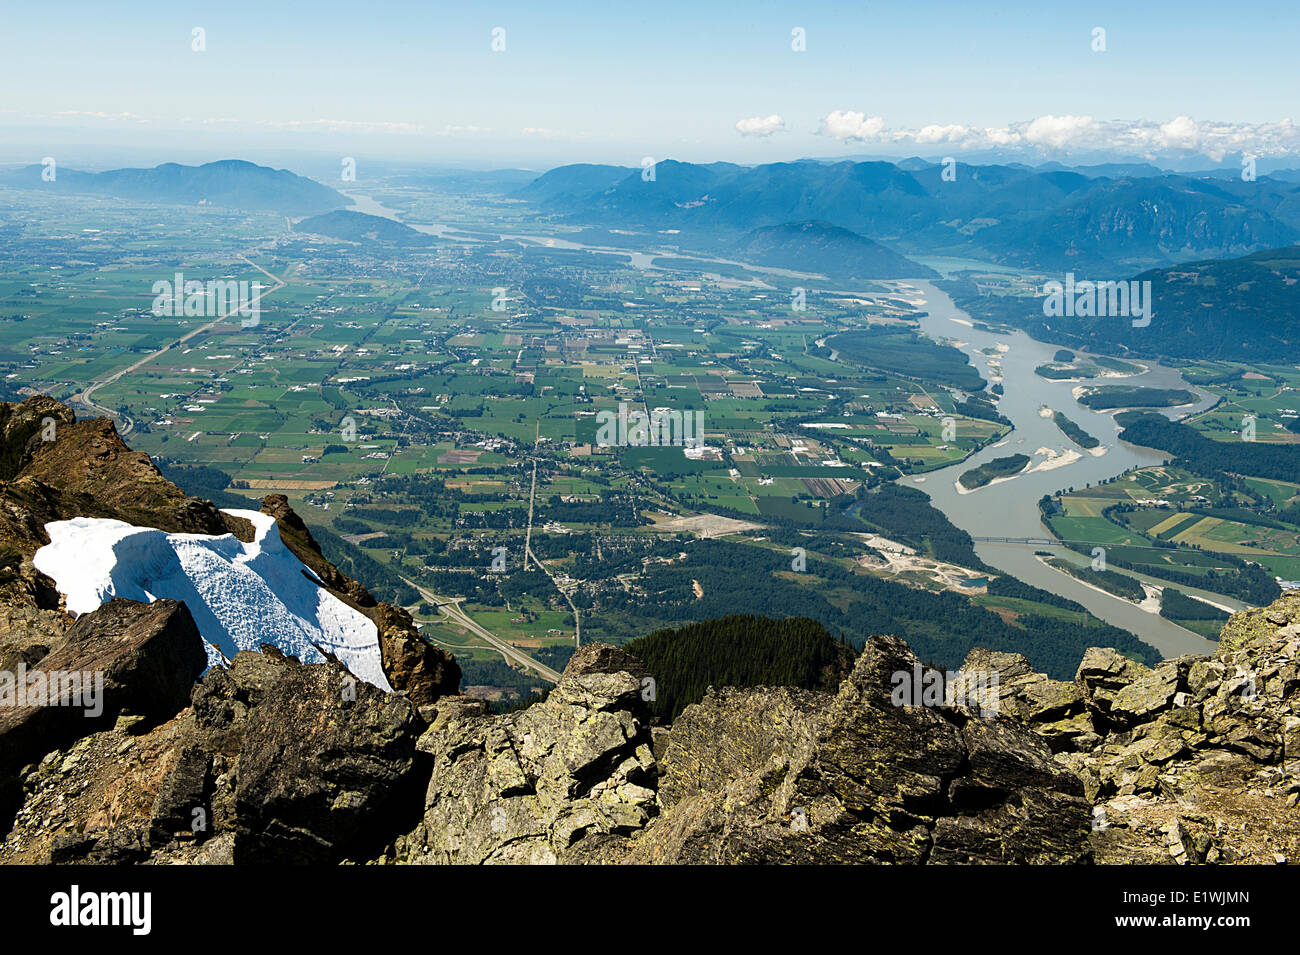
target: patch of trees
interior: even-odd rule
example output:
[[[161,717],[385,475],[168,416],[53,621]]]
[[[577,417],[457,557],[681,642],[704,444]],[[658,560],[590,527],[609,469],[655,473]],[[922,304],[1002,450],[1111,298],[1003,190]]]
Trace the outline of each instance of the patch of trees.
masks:
[[[1168,619],[1193,621],[1202,620],[1228,621],[1230,614],[1218,608],[1199,600],[1194,599],[1171,587],[1165,587],[1162,594],[1160,614]]]
[[[1196,395],[1183,389],[1164,389],[1146,388],[1104,387],[1080,397],[1078,403],[1095,410],[1136,407],[1170,407],[1195,402]]]
[[[1219,442],[1208,438],[1188,425],[1172,422],[1160,415],[1142,414],[1128,417],[1119,422],[1125,426],[1118,437],[1128,442],[1165,451],[1177,457],[1179,461],[1199,470],[1219,471],[1293,482],[1300,473],[1300,445],[1253,442]]]
[[[967,400],[954,403],[955,412],[966,417],[990,421],[1009,426],[1013,423],[1003,415],[999,413],[992,403],[977,396],[973,396]]]
[[[996,458],[984,464],[966,471],[958,479],[960,484],[970,491],[987,485],[998,478],[1007,477],[1020,473],[1030,464],[1030,458],[1022,453]]]
[[[656,688],[651,712],[671,723],[687,705],[701,701],[708,686],[788,686],[833,691],[850,670],[855,653],[846,641],[833,637],[820,622],[805,618],[776,619],[739,613],[675,629],[663,629],[632,641],[625,647],[645,664]]]
[[[1053,411],[1053,420],[1064,434],[1079,447],[1090,450],[1099,446],[1101,442],[1060,411]]]
[[[994,572],[993,568],[986,564],[976,555],[970,535],[953,524],[942,511],[934,507],[927,495],[917,489],[894,483],[886,483],[875,489],[861,491],[851,512],[887,537],[901,541],[937,559],[980,570]]]

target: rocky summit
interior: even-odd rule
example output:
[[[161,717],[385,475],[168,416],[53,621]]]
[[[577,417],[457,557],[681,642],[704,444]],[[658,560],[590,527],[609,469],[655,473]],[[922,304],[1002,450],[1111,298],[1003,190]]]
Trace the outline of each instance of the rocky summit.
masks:
[[[646,666],[621,648],[596,643],[579,648],[547,697],[515,712],[497,713],[459,693],[456,662],[421,637],[405,610],[381,603],[325,559],[311,533],[281,495],[263,501],[286,543],[323,586],[376,623],[390,692],[356,678],[336,659],[304,664],[268,642],[210,668],[195,620],[183,602],[111,600],[74,619],[32,561],[48,521],[104,516],[173,532],[246,535],[250,530],[206,502],[188,497],[124,444],[108,421],[79,422],[58,402],[39,398],[0,408],[0,672],[26,674],[0,705],[0,861],[11,863],[739,864],[762,863],[994,864],[1279,863],[1300,853],[1300,592],[1232,617],[1213,656],[1181,656],[1149,668],[1107,648],[1087,651],[1073,680],[1050,680],[1017,654],[974,650],[963,670],[996,674],[996,702],[974,709],[950,699],[929,705],[895,705],[895,677],[928,670],[900,638],[872,636],[835,692],[782,687],[713,687],[668,725],[657,725],[646,699]],[[49,682],[37,691],[37,674],[96,674],[91,707],[86,683]]]

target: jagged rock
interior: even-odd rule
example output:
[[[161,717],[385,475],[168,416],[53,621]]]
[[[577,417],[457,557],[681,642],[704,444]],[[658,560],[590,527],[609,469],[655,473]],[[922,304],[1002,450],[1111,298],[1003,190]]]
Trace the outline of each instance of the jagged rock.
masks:
[[[405,691],[416,706],[426,706],[445,696],[459,692],[461,672],[452,655],[424,639],[415,627],[410,615],[404,609],[381,603],[367,613],[378,628],[382,661],[385,673],[394,689]]]
[[[1162,663],[1116,691],[1111,698],[1107,714],[1110,719],[1123,725],[1130,725],[1144,720],[1171,707],[1176,694],[1185,687],[1185,668],[1179,661],[1171,660]]]
[[[661,757],[660,802],[666,809],[690,796],[722,790],[733,779],[761,772],[770,765],[786,765],[791,754],[802,745],[809,745],[815,729],[815,716],[825,710],[832,698],[829,694],[792,688],[753,689],[713,688],[699,705],[689,707],[674,722]]]
[[[894,706],[891,701],[894,673],[911,673],[918,660],[896,637],[872,637],[839,693],[818,710],[811,694],[793,703],[767,690],[714,692],[682,714],[688,734],[680,741],[669,739],[665,778],[685,777],[697,788],[680,787],[684,795],[635,838],[629,860],[639,862],[1075,862],[1084,860],[1091,807],[1082,797],[1083,785],[1071,771],[1055,763],[1043,742],[1010,720],[983,720],[962,709]],[[736,765],[743,775],[713,779],[695,769],[728,740],[698,731],[699,726],[757,725],[766,713],[792,713],[790,734],[748,734],[758,744]],[[681,773],[676,761],[691,767]]]
[[[116,721],[118,714],[129,712],[156,721],[168,720],[187,704],[191,685],[206,666],[206,655],[192,616],[184,605],[167,599],[147,604],[115,599],[83,616],[68,630],[62,646],[41,658],[38,671],[28,671],[29,693],[39,684],[51,688],[51,698],[46,702],[0,706],[0,785],[6,793],[5,804],[12,804],[14,773],[25,764]],[[102,678],[102,692],[94,685]]]
[[[150,815],[150,842],[156,846],[175,838],[192,838],[201,840],[207,837],[210,825],[210,805],[213,786],[213,755],[202,746],[191,743],[180,748],[174,764],[162,781]]]
[[[411,701],[357,680],[335,663],[304,665],[291,658],[245,652],[237,654],[229,671],[213,671],[194,692],[198,730],[211,730],[210,748],[228,757],[232,767],[219,777],[214,798],[214,819],[234,831],[234,856],[237,862],[317,862],[366,857],[379,850],[405,815],[415,811],[424,778],[415,744],[423,725]]]
[[[1052,749],[1057,752],[1082,746],[1086,748],[1097,738],[1083,688],[1078,683],[1052,680],[1043,674],[1034,672],[1028,660],[1019,654],[990,651],[977,648],[969,653],[962,667],[963,672],[969,674],[996,674],[999,700],[998,711],[1001,715],[1022,721],[1035,723],[1038,733],[1048,740]]]
[[[26,466],[42,443],[57,439],[59,429],[72,424],[76,419],[71,409],[56,400],[44,395],[36,395],[18,404],[0,403],[0,481],[9,481]]]
[[[1148,668],[1124,656],[1112,648],[1088,648],[1076,673],[1075,681],[1082,686],[1090,702],[1098,709],[1104,712],[1108,710],[1110,702],[1116,692],[1131,684],[1148,672]]]
[[[655,811],[655,767],[650,745],[649,717],[638,677],[622,667],[642,668],[622,651],[598,644],[578,649],[549,698],[517,713],[489,717],[460,706],[440,714],[418,744],[434,760],[421,823],[407,836],[398,840],[393,856],[396,861],[419,863],[547,863],[576,861],[608,850],[608,842],[640,829]]]

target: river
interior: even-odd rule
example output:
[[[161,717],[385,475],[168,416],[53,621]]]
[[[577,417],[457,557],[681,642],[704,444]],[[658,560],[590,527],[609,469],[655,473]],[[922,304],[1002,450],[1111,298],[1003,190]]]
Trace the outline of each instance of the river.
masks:
[[[1089,410],[1074,399],[1071,390],[1082,384],[1118,384],[1162,388],[1183,388],[1201,396],[1194,406],[1163,410],[1169,418],[1204,409],[1213,403],[1213,398],[1188,385],[1177,370],[1145,360],[1146,373],[1122,378],[1052,381],[1035,374],[1035,367],[1052,361],[1058,346],[1037,342],[1021,330],[1003,334],[974,329],[970,316],[956,307],[950,297],[929,282],[913,282],[925,301],[921,328],[930,338],[955,338],[987,381],[997,374],[990,361],[1000,362],[1004,395],[998,403],[999,411],[1013,422],[1014,430],[995,446],[989,446],[959,464],[903,480],[924,491],[953,523],[975,537],[1045,538],[1053,536],[1040,519],[1037,502],[1043,495],[1108,479],[1132,468],[1162,463],[1168,455],[1118,441],[1118,427],[1111,415]],[[1035,550],[1066,554],[1065,547],[977,542],[975,550],[985,562],[1025,582],[1076,601],[1107,622],[1131,632],[1167,657],[1185,653],[1213,653],[1214,643],[1132,603],[1086,585],[1036,558]],[[1079,451],[1051,419],[1039,415],[1043,405],[1062,412],[1101,441],[1106,453],[1097,457],[1087,453],[1074,463],[1054,469],[1033,471],[963,494],[955,483],[963,472],[995,458],[1023,452],[1037,464],[1046,459],[1034,453],[1041,448]],[[982,349],[1004,347],[998,355],[986,355]]]
[[[930,282],[909,282],[925,300],[921,330],[934,339],[957,339],[986,380],[995,376],[989,360],[1000,361],[1005,394],[998,404],[999,411],[1013,422],[1014,429],[1004,440],[955,465],[905,480],[924,491],[951,522],[975,537],[1052,537],[1039,518],[1037,502],[1044,494],[1106,480],[1131,468],[1161,463],[1167,455],[1117,441],[1118,428],[1111,415],[1092,411],[1073,399],[1072,389],[1082,384],[1118,384],[1185,389],[1201,395],[1196,405],[1163,411],[1171,418],[1211,406],[1214,398],[1190,386],[1175,369],[1144,360],[1145,373],[1122,378],[1051,381],[1033,373],[1037,366],[1051,361],[1058,347],[1034,340],[1022,331],[1003,334],[975,330],[971,318]],[[1033,554],[1037,550],[1062,555],[1073,554],[1062,546],[976,543],[976,552],[985,562],[1025,582],[1081,603],[1098,618],[1131,632],[1167,657],[1185,653],[1213,653],[1214,643],[1128,601],[1092,587],[1043,563]],[[1046,447],[1059,452],[1078,451],[1051,419],[1039,416],[1043,405],[1062,412],[1102,442],[1105,455],[1086,454],[1068,466],[1031,472],[961,495],[955,485],[960,473],[997,457],[1021,452],[1040,462],[1034,451]],[[621,249],[592,246],[556,237],[502,234],[503,238],[523,239],[556,248],[579,249],[630,256],[633,268],[649,268],[654,255]],[[366,195],[348,194],[355,211],[403,221],[401,214]],[[467,241],[445,225],[406,223],[416,230],[448,239]],[[791,275],[802,274],[736,262],[754,271]],[[988,356],[981,349],[1005,347],[999,355]]]

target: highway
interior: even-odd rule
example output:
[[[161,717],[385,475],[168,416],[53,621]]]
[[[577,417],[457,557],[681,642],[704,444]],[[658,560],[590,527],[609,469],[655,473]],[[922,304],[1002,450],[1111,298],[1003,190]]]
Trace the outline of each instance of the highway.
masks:
[[[560,679],[560,673],[534,659],[479,625],[460,608],[459,603],[463,598],[452,599],[440,597],[408,578],[402,577],[404,581],[416,589],[425,600],[436,607],[450,621],[464,628],[487,643],[491,647],[499,652],[509,661],[537,673],[549,682],[558,683]]]
[[[133,429],[134,423],[128,416],[93,402],[94,393],[101,388],[115,382],[169,351],[229,320],[229,316],[223,315],[189,332],[175,341],[165,345],[129,366],[106,378],[96,381],[79,394],[72,396],[71,401],[79,401],[93,411],[119,421],[119,434],[125,438]],[[240,255],[243,261],[272,279],[276,284],[271,288],[262,290],[248,305],[258,304],[263,297],[285,286],[285,282],[249,260],[246,256]]]

